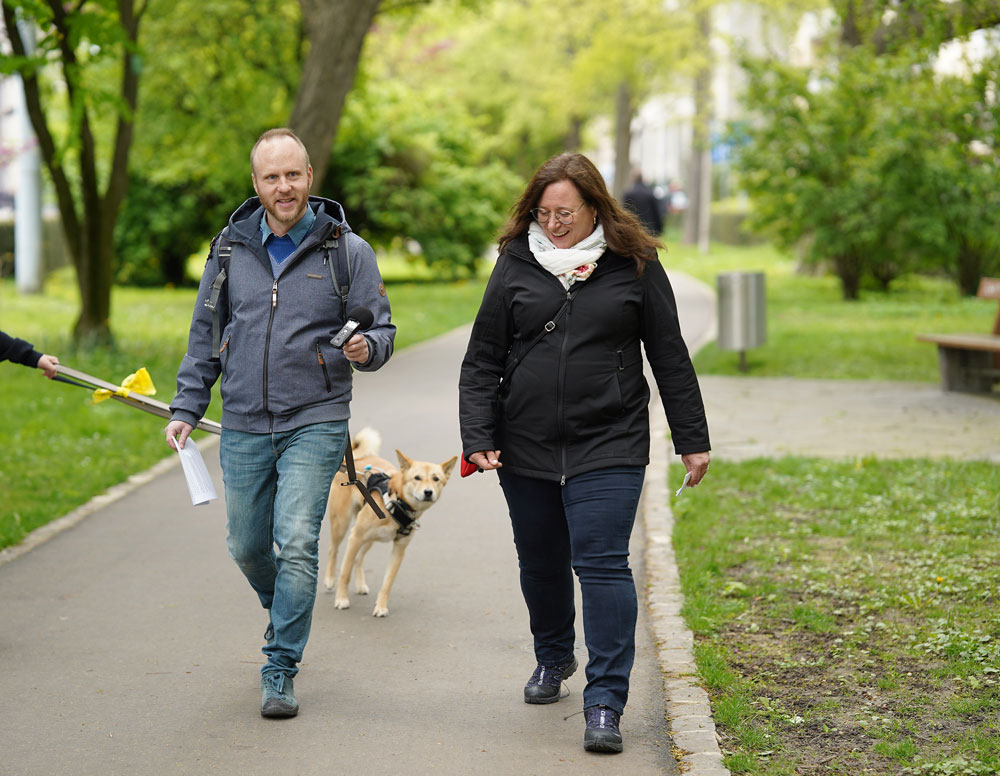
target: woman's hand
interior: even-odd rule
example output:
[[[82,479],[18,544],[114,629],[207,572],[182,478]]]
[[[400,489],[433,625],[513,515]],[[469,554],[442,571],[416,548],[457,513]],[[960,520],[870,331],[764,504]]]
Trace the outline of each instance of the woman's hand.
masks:
[[[682,461],[687,471],[691,473],[691,479],[687,486],[693,487],[699,484],[703,479],[709,468],[710,456],[709,452],[695,453],[685,454],[681,456]]]
[[[500,450],[492,451],[481,451],[470,454],[467,459],[471,463],[477,466],[484,471],[494,470],[502,467],[503,464],[499,461]]]

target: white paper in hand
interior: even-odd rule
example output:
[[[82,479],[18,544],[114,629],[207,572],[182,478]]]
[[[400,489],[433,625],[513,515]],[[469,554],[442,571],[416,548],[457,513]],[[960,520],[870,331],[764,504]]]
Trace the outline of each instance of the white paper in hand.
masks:
[[[692,472],[687,472],[679,489],[675,493],[675,497],[679,497],[684,489],[688,487],[692,476]]]
[[[184,448],[178,450],[182,467],[187,483],[192,502],[195,506],[203,504],[217,498],[213,483],[194,440],[187,438]]]

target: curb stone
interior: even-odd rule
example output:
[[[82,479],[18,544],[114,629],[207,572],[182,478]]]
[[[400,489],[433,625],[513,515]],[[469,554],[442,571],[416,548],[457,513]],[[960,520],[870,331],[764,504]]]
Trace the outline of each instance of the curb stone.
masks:
[[[693,653],[693,635],[687,628],[681,615],[683,600],[672,544],[673,514],[669,507],[667,441],[666,426],[662,411],[650,410],[651,437],[650,465],[642,496],[642,512],[645,535],[645,563],[647,582],[647,605],[654,641],[657,645],[666,698],[667,716],[679,770],[690,776],[732,776],[724,765],[707,693],[698,683]]]

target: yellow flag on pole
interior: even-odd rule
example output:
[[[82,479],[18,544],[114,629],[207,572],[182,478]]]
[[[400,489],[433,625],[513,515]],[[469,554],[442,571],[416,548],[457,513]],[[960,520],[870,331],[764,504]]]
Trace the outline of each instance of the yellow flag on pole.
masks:
[[[135,373],[131,374],[121,383],[121,387],[114,392],[101,388],[94,391],[92,399],[93,404],[100,403],[115,395],[127,398],[130,392],[148,396],[156,395],[156,390],[150,375],[145,367],[141,367]]]

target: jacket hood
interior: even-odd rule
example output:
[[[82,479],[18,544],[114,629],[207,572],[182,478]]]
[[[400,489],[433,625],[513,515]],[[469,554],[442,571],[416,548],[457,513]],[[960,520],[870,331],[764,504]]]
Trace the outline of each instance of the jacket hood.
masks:
[[[261,219],[264,215],[264,209],[258,196],[248,198],[231,216],[223,234],[229,239],[248,241],[254,238],[259,232]],[[352,231],[348,223],[342,206],[334,200],[309,195],[308,204],[318,218],[313,231],[340,226],[344,232]]]

